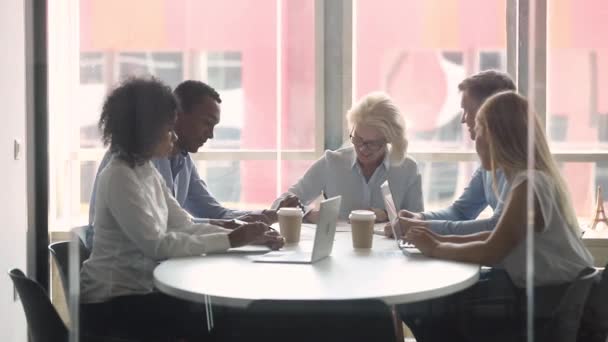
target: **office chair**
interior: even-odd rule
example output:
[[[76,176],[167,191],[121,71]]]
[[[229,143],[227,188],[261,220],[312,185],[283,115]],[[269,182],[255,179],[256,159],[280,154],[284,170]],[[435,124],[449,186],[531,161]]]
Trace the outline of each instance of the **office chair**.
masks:
[[[30,279],[19,269],[11,269],[9,274],[20,297],[26,317],[30,333],[34,342],[45,342],[68,341],[68,330],[53,306],[43,288],[36,282]]]
[[[591,288],[599,273],[595,268],[585,268],[579,275],[568,287],[561,299],[558,305],[548,319],[543,318],[537,319],[537,326],[535,330],[535,341],[542,341],[569,342],[576,341],[585,304]],[[542,291],[542,287],[539,289],[535,291]]]
[[[534,302],[534,341],[569,342],[576,341],[583,312],[591,287],[596,280],[599,272],[593,268],[585,268],[576,279],[566,286],[560,285],[537,286],[534,290],[535,295]],[[517,300],[510,304],[514,307],[507,310],[508,316],[502,316],[487,317],[475,316],[474,320],[477,329],[464,329],[465,336],[473,340],[482,340],[492,336],[493,341],[527,341],[527,308],[526,293],[524,289],[518,289]],[[555,298],[560,298],[558,303],[555,303]]]
[[[69,290],[70,286],[69,281],[69,253],[70,241],[60,241],[50,244],[48,247],[56,263],[63,287],[66,300],[69,298]],[[90,256],[90,252],[85,246],[81,239],[77,239],[79,244],[78,248],[79,252],[79,261],[78,265],[81,267],[83,262]],[[80,268],[75,271],[79,272]]]
[[[597,342],[604,342],[608,340],[608,273],[606,270],[607,264],[603,271],[600,271],[601,274],[592,285],[589,295],[587,299],[581,320],[578,337],[578,341]]]
[[[69,330],[65,325],[52,304],[46,292],[36,281],[29,278],[19,269],[16,268],[9,271],[9,276],[11,277],[20,299],[25,313],[29,331],[33,342],[69,342]],[[93,335],[85,332],[80,335],[80,341],[85,342],[135,342],[140,341],[120,337],[112,336]]]

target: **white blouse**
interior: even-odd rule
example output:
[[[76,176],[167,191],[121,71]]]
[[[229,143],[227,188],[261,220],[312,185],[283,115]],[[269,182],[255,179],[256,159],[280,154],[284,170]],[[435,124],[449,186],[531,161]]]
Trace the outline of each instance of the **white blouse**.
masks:
[[[545,172],[534,170],[532,184],[534,193],[537,198],[545,225],[542,230],[534,233],[534,285],[538,286],[565,283],[573,281],[582,270],[593,265],[593,258],[582,242],[579,227],[570,227],[564,219],[556,201],[556,186],[553,180]],[[507,256],[503,262],[505,268],[515,285],[524,288],[526,279],[526,237]],[[516,175],[511,183],[511,187],[514,188],[529,179],[526,171],[522,171]]]
[[[387,155],[384,160],[376,169],[370,178],[366,180],[357,162],[355,149],[351,146],[332,151],[328,151],[307,170],[302,178],[288,189],[288,193],[295,194],[304,205],[308,205],[324,192],[327,197],[342,196],[340,215],[340,220],[346,220],[351,210],[375,208],[385,209],[384,202],[380,186],[383,182],[388,180],[397,209],[405,209],[415,212],[420,212],[424,210],[421,183],[421,177],[416,163],[413,159],[408,157],[395,166],[390,163]],[[277,207],[282,196],[273,203],[273,207]]]
[[[159,261],[173,257],[193,256],[213,252],[227,250],[230,246],[228,235],[229,230],[209,224],[194,224],[190,215],[180,207],[167,188],[161,176],[150,162],[131,168],[126,162],[114,157],[99,176],[96,197],[96,217],[94,225],[94,235],[91,257],[84,262],[81,272],[81,302],[86,303],[102,302],[117,296],[151,293],[154,289],[153,280],[153,271]]]

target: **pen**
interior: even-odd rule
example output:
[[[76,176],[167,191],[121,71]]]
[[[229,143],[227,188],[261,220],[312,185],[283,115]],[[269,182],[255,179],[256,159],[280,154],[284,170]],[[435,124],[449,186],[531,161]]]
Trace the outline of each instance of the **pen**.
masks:
[[[323,199],[327,199],[327,196],[324,190],[322,190],[322,193]]]

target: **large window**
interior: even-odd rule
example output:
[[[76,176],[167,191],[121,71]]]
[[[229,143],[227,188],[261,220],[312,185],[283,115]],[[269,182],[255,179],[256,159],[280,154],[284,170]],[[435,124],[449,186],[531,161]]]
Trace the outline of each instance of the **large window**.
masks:
[[[322,126],[327,122],[340,122],[344,112],[324,112],[322,103],[350,92],[354,100],[373,90],[384,90],[395,99],[407,121],[411,155],[418,159],[421,171],[434,180],[423,189],[427,208],[440,208],[459,194],[476,165],[473,145],[460,123],[460,98],[456,85],[466,76],[485,69],[507,70],[507,33],[519,18],[507,16],[507,1],[457,0],[442,1],[360,0],[342,8],[350,12],[321,15],[353,19],[321,23],[318,14],[330,8],[321,1],[262,0],[254,3],[246,0],[182,2],[155,0],[140,8],[131,3],[82,0],[61,3],[50,20],[50,69],[51,164],[51,222],[64,228],[86,222],[88,199],[93,177],[103,152],[97,127],[100,106],[107,91],[123,78],[135,75],[155,75],[173,87],[185,79],[200,79],[214,86],[223,97],[222,118],[214,138],[195,157],[210,176],[208,181],[217,196],[239,207],[266,206],[269,200],[288,187],[287,179],[297,178],[324,149],[324,141],[344,140]],[[588,215],[589,196],[605,177],[605,118],[608,113],[608,82],[603,75],[608,67],[608,45],[596,33],[604,29],[601,13],[608,11],[606,4],[595,1],[574,8],[566,1],[548,2],[546,32],[547,56],[542,65],[546,70],[546,95],[537,101],[546,102],[545,126],[559,161],[589,161],[585,170],[562,167],[566,179],[579,172],[587,174],[588,183],[572,192],[580,216]],[[323,43],[336,30],[343,29],[341,51],[353,70],[333,68],[323,60]],[[260,183],[244,179],[245,169],[256,167],[257,161],[280,161],[266,167],[269,177]],[[337,78],[353,81],[321,87],[325,75],[334,73]],[[286,167],[280,160],[306,160],[301,166]],[[138,17],[128,15],[130,7],[137,8]],[[240,190],[227,189],[239,185]]]
[[[423,177],[425,205],[428,210],[445,206],[461,193],[476,166],[470,163],[454,163],[454,161],[468,161],[474,158],[473,144],[461,123],[460,96],[458,92],[458,83],[467,76],[482,70],[495,69],[506,71],[506,1],[391,1],[357,1],[354,12],[353,89],[354,98],[358,98],[371,91],[380,90],[387,92],[395,101],[403,113],[408,126],[409,152],[418,159]],[[444,153],[452,151],[464,152],[455,160]]]
[[[316,92],[315,1],[260,0],[190,1],[153,0],[149,1],[112,1],[73,0],[53,4],[49,22],[50,93],[51,149],[51,230],[62,230],[88,222],[88,205],[97,168],[105,150],[101,143],[97,123],[105,94],[120,81],[130,76],[153,75],[173,87],[187,79],[202,80],[217,89],[222,99],[221,123],[216,127],[215,136],[194,158],[198,161],[199,170],[215,195],[228,206],[242,209],[267,207],[294,175],[301,175],[308,165],[322,153],[324,135],[317,125],[323,125],[323,114],[317,109],[321,100]]]
[[[604,18],[608,13],[608,3],[601,1],[593,1],[577,3],[566,1],[547,1],[547,48],[546,69],[547,75],[546,120],[553,151],[563,155],[560,159],[582,161],[588,163],[566,163],[562,168],[563,175],[571,186],[570,191],[578,215],[588,219],[594,212],[596,185],[606,186],[606,165],[608,161],[605,118],[608,111],[608,44],[599,32],[606,32],[608,28]]]
[[[326,148],[335,148],[347,140],[344,116],[352,102],[370,92],[379,90],[389,93],[405,116],[410,154],[418,161],[426,210],[447,207],[460,194],[479,165],[473,142],[461,122],[459,82],[469,75],[492,68],[510,72],[522,93],[532,97],[567,185],[577,214],[583,221],[594,214],[596,187],[608,187],[608,39],[608,2],[601,0],[578,1],[568,0],[254,0],[137,0],[127,1],[68,0],[49,2],[49,74],[50,230],[65,230],[87,222],[92,184],[104,151],[97,126],[101,106],[108,91],[124,78],[139,75],[154,75],[173,87],[187,79],[203,80],[218,90],[223,100],[221,119],[214,136],[194,157],[200,174],[219,201],[232,208],[253,209],[266,208],[276,196],[293,184]]]

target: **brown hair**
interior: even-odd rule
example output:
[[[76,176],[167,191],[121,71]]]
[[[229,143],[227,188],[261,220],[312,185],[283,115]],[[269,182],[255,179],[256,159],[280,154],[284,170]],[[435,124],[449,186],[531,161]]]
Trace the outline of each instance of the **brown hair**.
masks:
[[[465,91],[479,101],[482,102],[493,94],[503,91],[514,90],[516,89],[515,84],[508,74],[495,70],[485,70],[466,78],[458,85],[458,89],[463,92]]]

